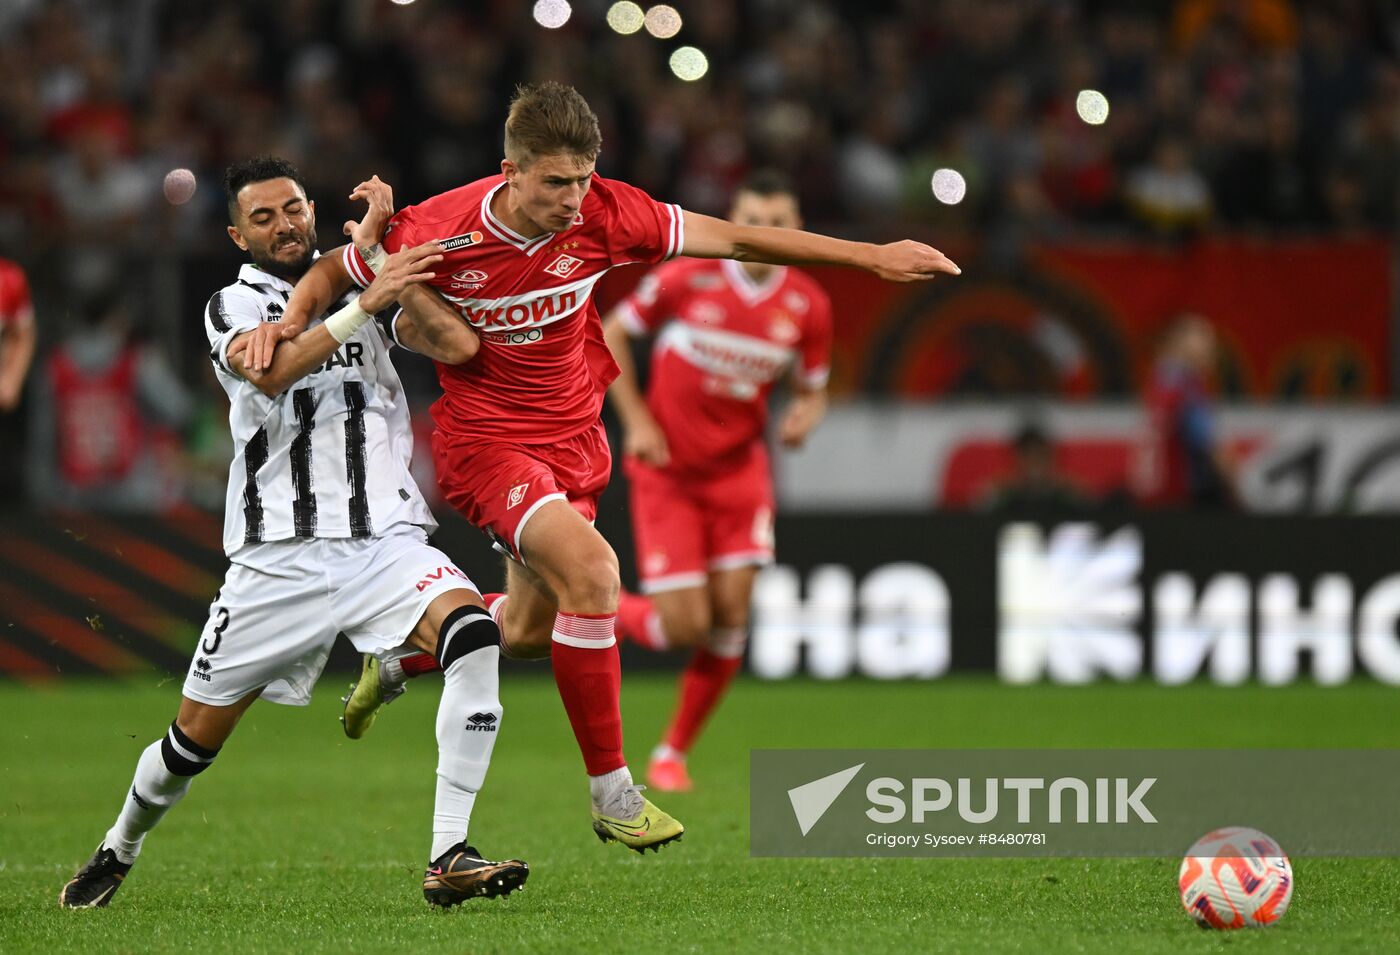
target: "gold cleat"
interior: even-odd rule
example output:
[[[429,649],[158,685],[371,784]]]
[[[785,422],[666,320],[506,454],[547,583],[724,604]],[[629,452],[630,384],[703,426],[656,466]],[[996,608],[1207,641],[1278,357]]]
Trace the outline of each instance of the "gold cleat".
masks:
[[[406,688],[403,684],[387,684],[382,680],[380,664],[377,658],[370,654],[364,654],[361,674],[359,680],[351,684],[349,694],[341,699],[345,705],[341,719],[346,736],[352,739],[359,739],[367,733],[373,724],[381,706],[391,702],[404,692]]]
[[[602,842],[616,841],[640,853],[648,849],[659,851],[660,847],[679,840],[685,832],[684,826],[677,820],[658,808],[634,789],[635,798],[640,801],[640,810],[628,819],[609,816],[596,809],[592,811],[594,832]]]

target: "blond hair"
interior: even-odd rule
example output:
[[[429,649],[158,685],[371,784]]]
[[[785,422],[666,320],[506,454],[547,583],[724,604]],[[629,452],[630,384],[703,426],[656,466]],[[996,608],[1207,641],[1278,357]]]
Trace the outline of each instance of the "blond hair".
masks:
[[[562,154],[589,161],[595,160],[601,148],[602,140],[597,117],[585,100],[574,88],[554,81],[519,86],[512,100],[505,126],[504,146],[506,158],[523,169],[537,157]]]

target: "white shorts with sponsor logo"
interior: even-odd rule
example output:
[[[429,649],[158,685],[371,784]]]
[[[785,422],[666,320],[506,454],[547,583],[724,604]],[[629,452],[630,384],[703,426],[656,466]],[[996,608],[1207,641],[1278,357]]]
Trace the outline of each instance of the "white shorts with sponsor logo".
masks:
[[[433,599],[452,590],[480,591],[446,555],[430,545],[420,527],[402,526],[379,538],[292,540],[255,545],[239,550],[212,605],[184,685],[184,696],[212,705],[229,705],[261,687],[263,700],[306,706],[338,633],[344,633],[359,651],[385,657],[401,647]]]

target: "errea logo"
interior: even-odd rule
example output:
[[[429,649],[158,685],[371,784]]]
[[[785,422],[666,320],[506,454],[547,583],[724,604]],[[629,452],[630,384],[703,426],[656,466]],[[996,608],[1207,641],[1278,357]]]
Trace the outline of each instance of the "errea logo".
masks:
[[[574,272],[583,260],[569,254],[562,254],[543,270],[562,278],[566,278]]]
[[[498,717],[492,712],[477,712],[468,717],[468,721],[464,726],[465,731],[488,732],[496,732],[498,721]]]

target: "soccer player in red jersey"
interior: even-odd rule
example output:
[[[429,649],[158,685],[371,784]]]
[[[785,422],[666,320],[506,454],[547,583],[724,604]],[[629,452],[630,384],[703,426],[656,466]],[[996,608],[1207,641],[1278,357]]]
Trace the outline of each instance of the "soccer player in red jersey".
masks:
[[[12,261],[0,259],[0,412],[11,412],[18,404],[23,391],[24,382],[35,352],[36,334],[33,309],[28,282],[23,271]]]
[[[380,247],[347,246],[343,257],[325,256],[302,278],[284,314],[283,330],[265,333],[258,346],[267,359],[279,339],[327,306],[351,279],[366,283],[381,255],[430,240],[439,242],[445,257],[431,285],[481,337],[481,351],[465,366],[437,365],[444,394],[434,405],[434,455],[443,496],[508,554],[506,594],[489,601],[511,654],[551,659],[557,685],[589,775],[595,833],[641,851],[677,839],[684,827],[640,796],[622,753],[620,674],[614,631],[620,586],[616,554],[591,524],[612,460],[599,415],[605,391],[617,374],[590,292],[604,273],[619,264],[660,262],[678,255],[786,263],[830,263],[866,268],[890,280],[911,281],[959,271],[949,259],[925,244],[909,241],[877,246],[790,230],[741,226],[657,202],[635,187],[594,175],[601,141],[596,115],[573,88],[548,81],[516,92],[506,124],[501,172],[403,209],[393,217]],[[401,301],[430,336],[432,323],[456,319],[407,297]]]
[[[681,680],[677,711],[648,768],[648,782],[661,792],[691,789],[685,756],[741,665],[747,641],[748,611],[757,570],[772,559],[774,497],[765,435],[770,394],[779,378],[789,375],[794,396],[779,421],[778,438],[787,447],[799,447],[825,413],[832,331],[830,300],[813,279],[796,270],[772,265],[684,258],[658,267],[604,321],[604,335],[621,370],[609,393],[625,429],[624,448],[642,596],[622,593],[617,626],[619,635],[655,650],[694,649]],[[729,220],[743,226],[795,229],[802,225],[795,192],[779,174],[760,171],[744,182],[735,193]],[[655,337],[647,395],[642,395],[632,360],[629,336]]]

